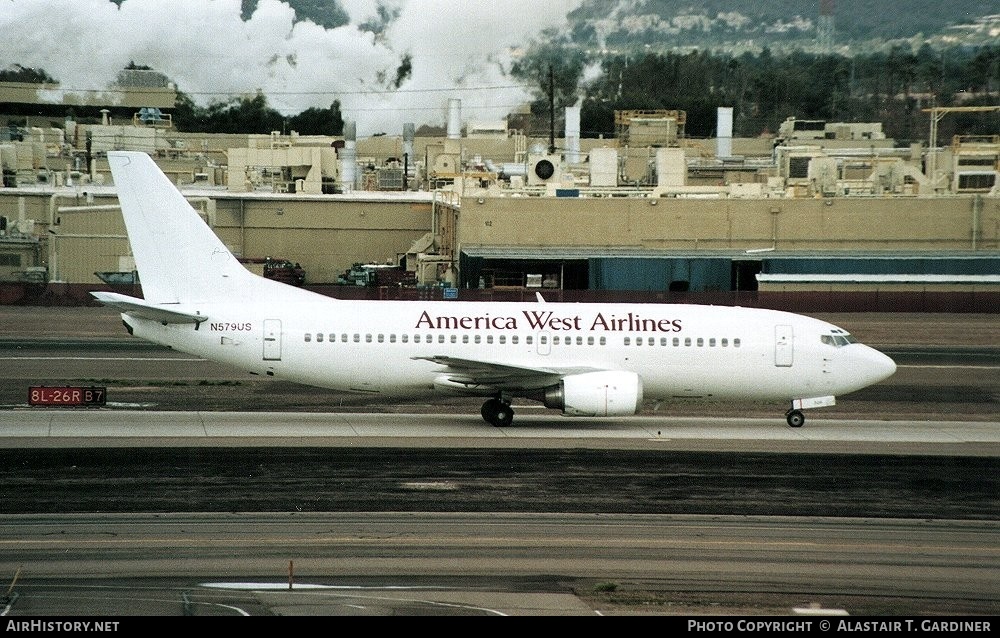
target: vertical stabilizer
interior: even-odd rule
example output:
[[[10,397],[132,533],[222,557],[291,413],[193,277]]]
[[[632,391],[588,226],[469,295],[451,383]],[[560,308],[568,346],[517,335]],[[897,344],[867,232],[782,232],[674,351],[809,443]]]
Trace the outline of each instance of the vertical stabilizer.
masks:
[[[148,155],[142,152],[113,151],[107,154],[137,268],[144,298],[155,303],[197,303],[211,300],[244,298],[251,294],[253,275],[243,267]]]

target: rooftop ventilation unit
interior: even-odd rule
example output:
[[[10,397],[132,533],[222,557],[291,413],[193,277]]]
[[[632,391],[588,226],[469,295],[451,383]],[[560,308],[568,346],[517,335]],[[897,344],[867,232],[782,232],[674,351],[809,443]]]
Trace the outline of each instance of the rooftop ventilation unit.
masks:
[[[561,182],[562,176],[560,166],[560,157],[557,155],[539,155],[529,154],[528,159],[528,185],[542,185]]]

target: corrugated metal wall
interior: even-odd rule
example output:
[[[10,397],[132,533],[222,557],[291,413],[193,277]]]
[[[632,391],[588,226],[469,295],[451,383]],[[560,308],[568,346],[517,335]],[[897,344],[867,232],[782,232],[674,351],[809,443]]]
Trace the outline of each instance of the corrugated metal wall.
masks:
[[[908,257],[889,258],[865,256],[847,257],[802,257],[770,258],[762,260],[762,272],[768,274],[929,274],[956,275],[971,275],[1000,274],[1000,255],[992,257]]]
[[[731,258],[618,258],[603,257],[589,259],[590,290],[596,290],[685,291],[699,292],[728,291],[732,289]]]

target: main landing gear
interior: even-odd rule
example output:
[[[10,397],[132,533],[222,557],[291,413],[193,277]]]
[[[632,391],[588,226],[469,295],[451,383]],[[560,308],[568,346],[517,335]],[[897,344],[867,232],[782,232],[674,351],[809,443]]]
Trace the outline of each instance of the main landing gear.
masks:
[[[505,400],[501,397],[491,399],[485,402],[481,409],[482,416],[485,421],[496,427],[504,427],[509,426],[513,423],[514,412],[509,401]]]
[[[796,428],[801,427],[806,420],[802,411],[795,409],[791,409],[786,412],[786,420],[789,426]]]

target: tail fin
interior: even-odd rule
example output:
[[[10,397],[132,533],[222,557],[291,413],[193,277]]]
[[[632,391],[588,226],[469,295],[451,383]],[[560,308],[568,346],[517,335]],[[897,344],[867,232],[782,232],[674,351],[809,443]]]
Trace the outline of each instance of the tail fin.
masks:
[[[253,275],[244,268],[147,154],[142,152],[115,151],[107,153],[145,300],[159,304],[197,303],[222,298],[241,298],[251,294]]]

